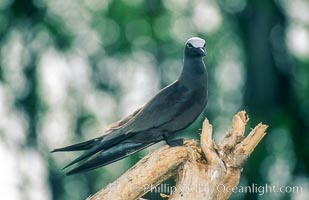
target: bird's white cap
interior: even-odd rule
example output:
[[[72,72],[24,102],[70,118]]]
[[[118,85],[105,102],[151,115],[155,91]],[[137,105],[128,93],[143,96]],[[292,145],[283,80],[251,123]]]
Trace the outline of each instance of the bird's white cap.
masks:
[[[190,43],[193,47],[198,48],[200,48],[204,47],[205,43],[205,40],[202,39],[198,37],[193,37],[189,39],[188,39],[186,43],[186,44]]]

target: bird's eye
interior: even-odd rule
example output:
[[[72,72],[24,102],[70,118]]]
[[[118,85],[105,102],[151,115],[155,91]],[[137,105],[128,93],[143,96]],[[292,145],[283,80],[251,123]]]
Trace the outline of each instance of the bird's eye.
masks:
[[[186,45],[190,48],[192,48],[194,46],[190,43],[189,43]]]

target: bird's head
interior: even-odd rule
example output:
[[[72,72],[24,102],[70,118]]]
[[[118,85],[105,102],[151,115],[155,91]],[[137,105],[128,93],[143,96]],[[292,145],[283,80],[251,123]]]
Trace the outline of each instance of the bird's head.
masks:
[[[198,37],[193,37],[189,39],[188,39],[185,46],[185,56],[192,57],[204,57],[206,54],[206,52],[205,48],[206,44],[205,40],[202,39]]]

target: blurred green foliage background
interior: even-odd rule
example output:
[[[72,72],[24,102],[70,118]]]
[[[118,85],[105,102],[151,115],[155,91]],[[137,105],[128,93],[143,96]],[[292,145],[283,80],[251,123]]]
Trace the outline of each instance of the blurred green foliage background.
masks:
[[[73,153],[49,154],[52,149],[95,137],[102,134],[106,125],[128,114],[140,106],[160,89],[175,80],[181,71],[183,46],[188,37],[199,36],[206,40],[208,54],[205,60],[210,75],[209,86],[209,102],[204,113],[182,136],[197,139],[202,120],[207,116],[214,126],[217,141],[228,131],[232,115],[245,108],[251,119],[248,127],[253,127],[261,121],[269,125],[268,133],[245,165],[240,185],[257,185],[302,186],[303,192],[269,193],[262,195],[255,193],[234,193],[231,199],[290,199],[301,200],[308,199],[309,193],[309,11],[309,2],[305,0],[221,0],[217,1],[211,0],[200,1],[196,0],[65,0],[34,0],[30,1],[14,0],[0,0],[0,195],[0,199],[22,200],[64,200],[71,199],[82,200],[117,178],[138,160],[152,149],[164,144],[163,142],[140,153],[106,167],[76,176],[65,177],[61,168],[78,154]],[[151,199],[159,199],[159,194],[146,196]]]

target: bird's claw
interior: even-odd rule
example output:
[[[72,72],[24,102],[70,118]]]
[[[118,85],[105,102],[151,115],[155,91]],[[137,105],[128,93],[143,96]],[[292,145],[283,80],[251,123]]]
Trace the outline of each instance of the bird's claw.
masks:
[[[172,140],[167,140],[166,143],[171,147],[179,146],[183,146],[184,144],[184,139],[182,138],[178,139]]]

